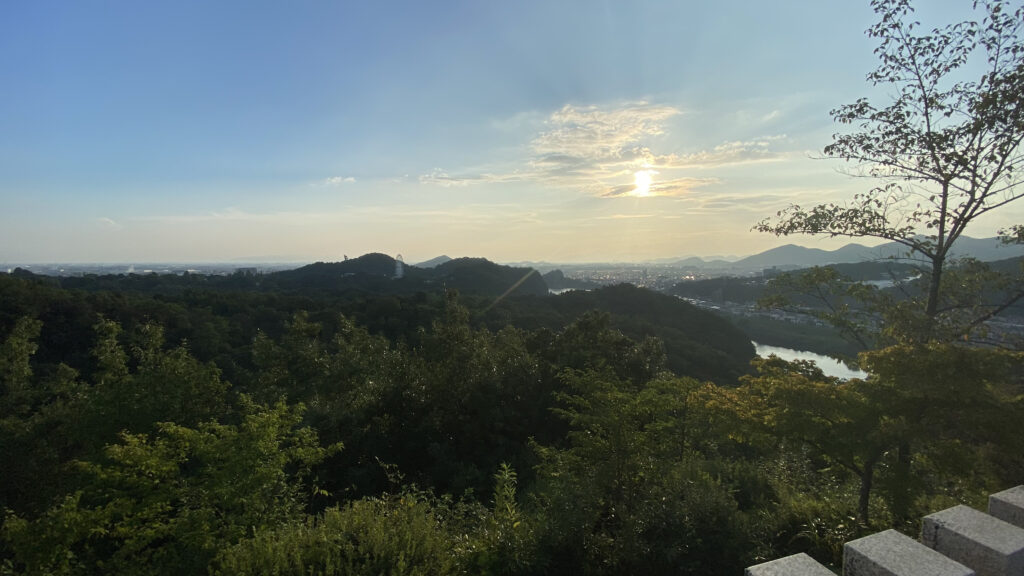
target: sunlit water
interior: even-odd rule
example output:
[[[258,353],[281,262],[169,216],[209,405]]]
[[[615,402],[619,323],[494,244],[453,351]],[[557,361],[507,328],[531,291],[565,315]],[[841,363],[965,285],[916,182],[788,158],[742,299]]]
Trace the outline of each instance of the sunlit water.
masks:
[[[806,351],[794,350],[789,348],[763,345],[753,341],[757,355],[764,357],[774,354],[786,361],[803,360],[812,360],[827,375],[844,379],[857,378],[863,378],[867,376],[865,372],[858,370],[852,370],[840,362],[830,357]]]

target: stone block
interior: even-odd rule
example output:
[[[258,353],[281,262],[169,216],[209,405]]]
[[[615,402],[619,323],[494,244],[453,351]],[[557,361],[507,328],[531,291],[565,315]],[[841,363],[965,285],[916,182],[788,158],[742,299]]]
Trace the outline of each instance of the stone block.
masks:
[[[975,572],[969,568],[894,530],[889,530],[848,542],[844,548],[844,576],[975,576]]]
[[[989,496],[988,510],[990,515],[1015,525],[1024,529],[1024,485],[1021,485]]]
[[[794,555],[749,567],[744,571],[744,576],[835,576],[831,571],[804,553]]]
[[[971,568],[980,576],[1024,576],[1024,529],[969,507],[960,505],[927,516],[923,519],[921,541],[929,547]]]

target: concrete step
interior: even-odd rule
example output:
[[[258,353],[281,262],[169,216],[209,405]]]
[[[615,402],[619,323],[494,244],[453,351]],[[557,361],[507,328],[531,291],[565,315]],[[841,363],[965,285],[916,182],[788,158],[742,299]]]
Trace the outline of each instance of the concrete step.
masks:
[[[989,514],[995,517],[1019,527],[1024,528],[1024,484],[989,496],[988,508]]]
[[[844,561],[843,572],[844,576],[975,576],[975,571],[894,530],[889,530],[848,542],[844,548]]]
[[[803,552],[776,560],[749,567],[744,572],[744,576],[835,576],[830,570]]]
[[[925,545],[971,568],[980,576],[1024,576],[1024,529],[969,507],[960,505],[927,516],[923,519],[921,541]]]
[[[989,496],[989,515],[965,506],[958,506],[926,516],[923,520],[920,543],[894,530],[889,530],[847,543],[844,548],[844,576],[1024,576],[1024,485]],[[831,576],[832,572],[805,554],[798,554],[747,568],[744,576]]]

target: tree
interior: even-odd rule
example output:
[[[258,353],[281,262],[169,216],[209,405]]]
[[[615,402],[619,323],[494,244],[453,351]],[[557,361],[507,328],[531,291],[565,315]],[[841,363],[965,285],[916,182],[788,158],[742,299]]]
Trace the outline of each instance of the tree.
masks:
[[[160,574],[203,573],[219,551],[245,539],[301,519],[308,487],[304,485],[315,465],[339,446],[321,447],[314,430],[301,426],[303,408],[279,403],[272,407],[259,406],[243,396],[241,420],[237,426],[208,421],[191,428],[169,422],[158,423],[154,434],[121,433],[120,442],[106,446],[101,457],[76,464],[88,480],[82,489],[67,495],[39,517],[28,519],[8,514],[0,536],[14,556],[9,567],[31,574]]]
[[[794,289],[801,297],[818,299],[817,314],[868,349],[890,347],[860,356],[871,375],[863,384],[826,386],[818,392],[799,385],[813,402],[821,402],[838,388],[852,388],[871,410],[850,423],[887,433],[879,437],[890,459],[887,503],[897,523],[909,515],[914,470],[921,468],[921,451],[951,453],[948,448],[958,442],[977,447],[985,443],[979,432],[1008,404],[990,398],[977,404],[976,418],[968,422],[958,415],[968,407],[944,401],[944,395],[957,398],[955,390],[987,398],[981,385],[989,376],[977,366],[999,364],[984,351],[950,344],[965,340],[982,341],[984,323],[1024,297],[1024,278],[999,272],[973,259],[956,259],[953,249],[968,229],[982,217],[1024,197],[1020,171],[1024,166],[1024,38],[1024,8],[1002,0],[975,1],[974,8],[982,13],[980,21],[963,21],[922,33],[909,0],[872,0],[879,21],[866,32],[878,41],[879,66],[866,77],[872,85],[884,87],[890,98],[883,106],[863,98],[832,111],[833,120],[853,130],[836,134],[824,155],[852,164],[854,175],[875,179],[880,184],[842,204],[823,204],[806,208],[794,204],[754,227],[778,235],[802,234],[879,238],[905,246],[904,258],[916,264],[919,275],[886,291],[820,269],[778,282],[775,288]],[[917,425],[926,420],[951,423],[950,443]],[[871,477],[846,466],[862,477],[860,519],[865,521]],[[852,443],[867,462],[872,435],[864,435]],[[1020,225],[1001,231],[1007,241],[1024,241]],[[791,422],[796,428],[813,423],[813,412]],[[946,367],[942,373],[926,378],[932,365]],[[833,459],[842,451],[831,447],[819,447]],[[785,437],[801,436],[793,430],[775,430]],[[969,376],[949,380],[951,373]]]
[[[1019,172],[1024,166],[1024,40],[1020,37],[1024,19],[1024,6],[1013,7],[1001,0],[974,2],[985,13],[981,21],[957,22],[922,35],[911,17],[913,10],[909,0],[873,0],[872,5],[880,20],[866,32],[878,41],[879,66],[866,77],[871,84],[886,87],[892,101],[880,106],[864,98],[831,111],[835,121],[855,130],[835,135],[823,154],[853,164],[853,174],[878,179],[881,184],[843,204],[828,203],[806,208],[794,204],[756,225],[754,229],[779,235],[802,234],[880,238],[901,244],[907,248],[907,257],[922,264],[921,293],[915,298],[917,314],[924,319],[923,341],[933,339],[936,328],[953,323],[963,336],[1008,305],[1005,301],[978,309],[968,319],[957,313],[963,305],[945,298],[947,264],[953,247],[972,223],[1024,196]],[[1024,296],[1018,282],[1009,302]],[[1003,232],[1009,236],[1018,235],[1018,226]],[[964,79],[980,70],[976,80]]]
[[[561,376],[566,392],[557,395],[561,406],[553,411],[569,423],[566,447],[535,446],[540,460],[535,499],[540,504],[541,548],[552,559],[548,573],[599,574],[702,574],[741,569],[751,548],[748,520],[739,508],[727,470],[713,467],[698,450],[701,403],[696,392],[704,386],[694,379],[662,376],[647,382],[631,382],[606,367],[601,370],[565,370]]]
[[[223,550],[212,563],[209,574],[234,576],[271,574],[364,576],[386,574],[409,576],[442,576],[465,573],[462,566],[468,556],[469,540],[459,529],[461,516],[447,503],[416,492],[405,492],[398,494],[357,500],[325,510],[322,515],[276,526]]]
[[[0,418],[4,418],[28,411],[31,400],[31,383],[33,371],[30,362],[38,347],[36,343],[41,329],[41,321],[25,317],[18,320],[10,334],[0,345]]]
[[[879,491],[896,525],[913,516],[910,509],[917,497],[951,491],[950,485],[981,486],[981,494],[1011,482],[1024,464],[1015,455],[1021,453],[1021,436],[1013,432],[1023,406],[1012,383],[1024,354],[997,349],[976,349],[944,343],[901,345],[862,354],[862,361],[871,372],[870,378],[844,381],[827,376],[809,362],[786,362],[774,356],[754,361],[759,374],[746,377],[737,389],[713,389],[711,404],[725,409],[742,425],[741,434],[765,433],[782,440],[809,447],[814,455],[855,475],[858,485],[857,519],[863,526],[870,524],[870,497]],[[912,467],[900,465],[910,459],[911,450],[916,455]]]
[[[856,476],[859,482],[857,512],[858,521],[865,526],[869,523],[869,501],[877,468],[885,452],[893,443],[893,433],[886,424],[883,411],[862,389],[864,383],[856,380],[847,382],[826,375],[810,362],[800,361],[791,363],[772,357],[753,361],[759,375],[743,378],[743,385],[735,389],[718,389],[713,397],[713,404],[723,407],[752,432],[764,432],[782,439],[807,445],[832,464],[838,465]]]

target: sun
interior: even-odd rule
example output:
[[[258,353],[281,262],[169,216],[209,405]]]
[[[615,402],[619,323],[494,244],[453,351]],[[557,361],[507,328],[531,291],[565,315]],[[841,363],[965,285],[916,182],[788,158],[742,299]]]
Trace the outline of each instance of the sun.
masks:
[[[641,170],[634,173],[635,184],[635,188],[630,194],[636,197],[647,197],[651,195],[650,187],[652,182],[652,171],[648,170]]]

